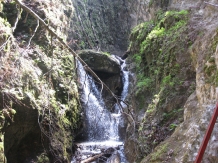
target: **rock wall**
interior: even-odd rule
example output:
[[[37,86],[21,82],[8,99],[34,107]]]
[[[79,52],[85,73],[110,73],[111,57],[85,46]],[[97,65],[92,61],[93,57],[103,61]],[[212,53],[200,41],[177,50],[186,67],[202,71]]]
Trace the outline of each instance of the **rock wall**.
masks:
[[[189,37],[186,37],[186,32],[189,28],[188,24],[188,11],[182,11],[178,12],[174,11],[162,12],[157,15],[156,20],[143,23],[134,28],[130,38],[131,40],[131,45],[129,51],[129,59],[132,58],[135,65],[132,70],[136,73],[137,81],[135,90],[133,94],[133,99],[132,104],[135,109],[135,113],[139,116],[137,121],[141,121],[137,129],[139,134],[136,143],[140,144],[141,152],[148,155],[158,144],[171,134],[174,128],[183,121],[183,106],[189,95],[193,92],[195,84],[195,71],[191,64],[192,62],[190,54],[187,50],[192,42]],[[127,139],[127,144],[130,144]],[[131,152],[129,151],[127,148],[127,152]]]
[[[177,11],[185,10],[189,12],[187,28],[186,32],[181,35],[182,40],[178,45],[183,47],[182,43],[188,36],[191,42],[186,41],[189,45],[185,52],[181,52],[178,48],[172,50],[182,55],[175,60],[183,65],[189,63],[185,67],[190,66],[190,72],[184,73],[182,79],[189,77],[195,80],[194,91],[189,97],[186,95],[183,100],[178,100],[178,102],[183,102],[176,106],[185,111],[177,113],[181,115],[184,113],[182,120],[178,123],[172,120],[167,128],[164,121],[158,125],[154,124],[145,128],[140,125],[136,130],[146,135],[144,139],[139,140],[142,136],[136,138],[142,143],[138,144],[132,133],[134,128],[129,125],[127,136],[133,138],[127,140],[126,146],[129,147],[126,151],[130,154],[133,150],[135,155],[145,157],[141,162],[185,162],[194,162],[208,125],[216,103],[218,99],[217,84],[217,27],[218,27],[216,14],[218,9],[215,5],[218,4],[216,0],[206,3],[200,0],[190,1],[173,1],[158,1],[160,2],[150,1],[144,7],[148,11],[146,19],[154,21],[140,26],[133,31],[136,35],[132,35],[133,39],[137,39],[138,43],[134,42],[130,45],[134,45],[130,49],[129,56],[134,55],[141,46],[136,46],[142,43],[147,36],[151,37],[156,34],[153,29],[158,30],[155,26],[155,22],[163,18],[165,19],[159,23],[159,29],[164,28],[165,32],[173,23],[166,20],[166,14],[164,18],[161,13],[157,13],[161,10],[166,11],[178,10]],[[136,85],[142,85],[146,90],[134,99],[134,92],[133,95],[132,107],[137,109],[142,108],[139,110],[135,110],[138,114],[138,120],[142,120],[140,124],[145,124],[148,121],[156,121],[162,117],[168,116],[168,108],[175,107],[176,100],[174,99],[177,95],[170,96],[175,100],[170,100],[169,94],[165,94],[164,105],[160,101],[161,93],[154,96],[149,91],[146,84],[152,84],[151,80],[144,80],[139,84],[136,80]],[[145,49],[150,51],[143,52],[145,55],[140,58],[135,55],[134,62],[141,59],[145,62],[140,65],[142,70],[141,73],[148,77],[149,73],[152,69],[153,59],[151,55],[155,55],[164,51],[164,46],[158,53],[151,49],[158,41],[158,37]],[[216,124],[202,162],[217,162],[218,155],[213,151],[217,151],[217,137]],[[168,135],[164,138],[164,133],[170,128],[175,131]],[[134,72],[137,67],[130,61],[130,67]],[[148,140],[152,140],[150,146],[143,146]],[[163,139],[159,145],[155,144],[161,136]],[[167,36],[159,46],[165,45]],[[151,110],[155,103],[155,113]],[[154,88],[161,86],[156,82]],[[184,82],[182,86],[187,86],[188,82]],[[164,108],[167,109],[165,113],[161,112]],[[151,153],[149,151],[152,146],[154,147]],[[169,43],[167,49],[172,49]],[[181,92],[180,88],[174,92]],[[176,115],[175,113],[169,115],[172,117]],[[141,154],[140,147],[145,154]],[[166,26],[165,23],[170,23],[170,26]],[[152,36],[149,32],[153,31]],[[189,59],[188,62],[183,59]],[[185,34],[186,38],[182,38]],[[145,72],[142,68],[146,68]],[[161,134],[157,133],[161,130]],[[178,34],[175,31],[175,36]],[[145,45],[149,42],[144,42]]]
[[[147,2],[140,0],[135,1],[133,0],[117,0],[113,1],[101,0],[74,0],[73,3],[75,7],[76,13],[76,17],[74,17],[71,25],[72,29],[70,36],[71,36],[69,41],[71,46],[75,49],[95,49],[103,51],[109,52],[116,55],[123,55],[126,50],[127,50],[129,42],[128,38],[132,27],[145,20],[146,16],[146,12],[143,4]]]
[[[81,111],[78,90],[76,83],[77,81],[74,58],[58,40],[52,35],[41,25],[37,26],[37,20],[30,15],[25,10],[21,11],[16,1],[1,1],[0,6],[0,95],[0,114],[1,144],[0,148],[1,152],[0,162],[16,163],[33,162],[70,162],[72,157],[72,148],[75,131],[79,126],[80,112]],[[66,15],[72,15],[74,10],[71,1],[24,1],[22,2],[40,16],[52,29],[56,31],[56,34],[66,40],[68,31],[71,25],[66,22],[71,21]]]
[[[194,43],[191,49],[190,49],[196,71],[196,91],[190,96],[185,105],[184,118],[184,123],[180,125],[178,129],[174,133],[169,141],[173,140],[177,142],[178,146],[183,147],[176,155],[172,160],[173,163],[174,161],[181,162],[193,162],[195,159],[199,148],[204,136],[213,112],[216,103],[218,99],[217,84],[217,63],[215,58],[217,58],[217,41],[218,37],[217,32],[218,26],[216,14],[218,10],[218,8],[212,5],[207,4],[201,1],[184,1],[178,3],[177,1],[172,1],[172,7],[178,8],[185,8],[192,11],[192,15],[190,19],[193,21],[193,25],[196,29],[200,28],[202,32],[199,35],[198,39]],[[212,135],[210,140],[202,162],[217,162],[218,156],[214,151],[216,151],[218,147],[216,142],[217,136],[217,124],[216,124]],[[218,1],[208,1],[213,4],[218,4]],[[189,31],[190,34],[193,31]]]

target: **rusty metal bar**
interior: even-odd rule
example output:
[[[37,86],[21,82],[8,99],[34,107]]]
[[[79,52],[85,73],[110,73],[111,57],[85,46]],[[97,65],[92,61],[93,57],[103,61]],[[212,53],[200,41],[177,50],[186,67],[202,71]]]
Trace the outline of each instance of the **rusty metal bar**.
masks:
[[[206,148],[209,140],[211,136],[211,134],[213,130],[218,114],[218,102],[214,110],[214,112],[210,121],[209,126],[208,125],[207,131],[205,135],[202,143],[197,156],[195,162],[196,163],[201,163],[201,161],[202,159]]]

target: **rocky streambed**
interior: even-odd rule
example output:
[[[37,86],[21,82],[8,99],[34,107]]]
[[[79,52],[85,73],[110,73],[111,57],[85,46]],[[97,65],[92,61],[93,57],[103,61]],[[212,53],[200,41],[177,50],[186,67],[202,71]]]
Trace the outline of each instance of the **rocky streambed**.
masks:
[[[71,163],[86,163],[90,162],[103,163],[107,162],[108,163],[121,163],[119,162],[127,163],[127,161],[123,153],[123,142],[115,141],[105,141],[101,142],[87,142],[77,143],[75,147],[76,149],[75,155],[72,160]]]

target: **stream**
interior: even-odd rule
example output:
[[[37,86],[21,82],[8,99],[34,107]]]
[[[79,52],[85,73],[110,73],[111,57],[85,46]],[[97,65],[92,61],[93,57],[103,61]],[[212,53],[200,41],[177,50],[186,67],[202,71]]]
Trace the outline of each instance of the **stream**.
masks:
[[[120,135],[119,127],[124,127],[124,118],[118,105],[119,104],[115,104],[115,108],[113,112],[110,112],[105,105],[104,101],[102,97],[101,92],[91,76],[86,73],[81,63],[77,62],[78,76],[82,87],[81,94],[81,98],[83,102],[85,121],[85,130],[82,132],[85,136],[85,140],[81,142],[76,142],[76,151],[71,163],[83,163],[87,162],[98,163],[128,163],[125,157],[124,152],[123,141]],[[129,73],[126,69],[125,61],[121,61],[121,59],[118,59],[121,65],[122,76],[123,88],[120,99],[124,101],[128,93],[129,79]],[[122,101],[121,104],[123,108],[127,107]],[[92,160],[88,160],[89,158],[93,158],[96,157],[98,158]]]

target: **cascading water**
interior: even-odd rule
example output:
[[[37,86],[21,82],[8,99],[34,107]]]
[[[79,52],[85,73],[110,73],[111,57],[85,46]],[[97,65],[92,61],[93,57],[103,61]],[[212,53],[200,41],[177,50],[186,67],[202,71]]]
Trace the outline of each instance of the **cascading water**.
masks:
[[[120,104],[123,109],[127,107],[127,105],[122,101],[126,101],[125,100],[128,94],[129,82],[129,71],[126,70],[126,64],[124,61],[121,66],[121,68],[123,76],[122,75],[123,89],[121,95],[121,102]],[[121,111],[119,106],[117,103],[115,107],[115,112],[117,113],[121,113],[119,112]]]
[[[87,140],[90,141],[94,141],[99,140],[97,141],[104,140],[119,140],[119,139],[116,127],[116,118],[112,117],[111,114],[106,108],[100,92],[97,87],[92,77],[86,73],[84,69],[80,63],[78,64],[80,80],[81,85],[82,83],[83,91],[81,96],[84,103],[85,112],[86,124]]]
[[[116,104],[114,113],[111,113],[106,107],[104,102],[102,98],[101,92],[96,85],[96,84],[92,77],[86,73],[81,63],[78,62],[78,74],[80,82],[82,89],[81,94],[81,98],[83,102],[84,111],[85,115],[85,129],[84,133],[86,136],[86,142],[78,143],[81,149],[76,153],[80,153],[80,157],[79,160],[83,160],[91,155],[91,154],[101,152],[100,150],[93,150],[94,146],[99,146],[99,148],[105,148],[121,146],[124,143],[120,140],[119,131],[119,126],[123,126],[123,118],[121,112],[120,107]],[[128,77],[129,75],[127,70],[124,70],[126,65],[124,61],[121,66],[122,71],[123,75],[123,90],[121,94],[121,100],[124,101],[128,93]],[[71,163],[80,162],[75,156]],[[124,109],[127,105],[122,102],[121,101],[121,105]],[[123,156],[121,161],[126,163],[127,162]],[[124,156],[122,152],[118,152],[121,153],[119,154]]]

